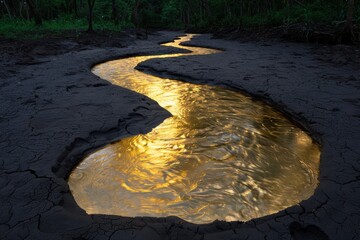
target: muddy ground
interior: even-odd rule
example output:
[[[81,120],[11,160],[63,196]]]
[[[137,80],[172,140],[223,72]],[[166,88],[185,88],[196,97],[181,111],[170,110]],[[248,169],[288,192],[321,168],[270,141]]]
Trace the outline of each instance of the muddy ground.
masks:
[[[170,115],[152,100],[133,92],[113,85],[93,75],[89,69],[96,63],[131,55],[173,52],[178,50],[159,46],[158,42],[170,40],[181,33],[162,32],[149,36],[148,40],[135,40],[134,36],[125,34],[107,43],[107,38],[85,37],[89,42],[65,38],[31,44],[4,40],[0,41],[0,197],[0,239],[213,239],[333,239],[360,239],[360,128],[360,70],[357,58],[360,54],[358,47],[292,43],[266,39],[261,41],[239,41],[213,40],[208,34],[197,38],[190,44],[219,48],[226,51],[215,55],[183,57],[174,59],[154,59],[141,64],[139,68],[152,74],[167,76],[193,82],[228,86],[272,104],[313,136],[322,146],[319,186],[311,198],[276,214],[242,223],[217,221],[206,225],[189,224],[175,217],[163,218],[127,218],[115,216],[88,215],[75,203],[65,179],[73,167],[88,153],[101,146],[129,135],[147,132]]]

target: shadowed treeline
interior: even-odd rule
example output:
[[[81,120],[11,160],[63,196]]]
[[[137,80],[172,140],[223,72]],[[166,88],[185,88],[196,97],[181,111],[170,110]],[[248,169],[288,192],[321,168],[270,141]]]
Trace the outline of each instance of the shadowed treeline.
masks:
[[[29,30],[34,31],[39,30],[34,25],[53,31],[70,30],[87,30],[91,32],[95,30],[108,30],[117,31],[125,28],[148,29],[186,29],[208,31],[214,31],[226,28],[237,29],[259,27],[265,28],[277,26],[288,26],[294,24],[300,24],[305,31],[316,25],[327,25],[322,30],[332,28],[344,35],[346,41],[355,41],[358,37],[354,30],[360,21],[360,7],[356,0],[55,0],[51,1],[43,0],[1,0],[0,5],[0,34],[5,36]]]

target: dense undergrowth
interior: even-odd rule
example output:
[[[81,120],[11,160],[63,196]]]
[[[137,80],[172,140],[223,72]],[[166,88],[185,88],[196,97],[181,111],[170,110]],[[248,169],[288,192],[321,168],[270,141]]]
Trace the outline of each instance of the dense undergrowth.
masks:
[[[295,24],[300,23],[306,26],[321,24],[325,25],[329,28],[338,28],[346,20],[348,9],[347,1],[331,0],[290,0],[286,1],[272,0],[263,1],[257,0],[253,1],[247,0],[242,1],[234,0],[119,0],[112,1],[106,0],[96,0],[93,11],[93,27],[95,31],[121,31],[125,29],[170,29],[174,30],[187,29],[213,31],[225,28],[236,28],[240,29],[253,28],[262,28]],[[81,32],[88,30],[88,5],[81,0],[81,5],[75,0],[36,1],[38,5],[36,14],[42,18],[42,24],[34,24],[34,12],[20,5],[33,0],[23,1],[17,0],[5,6],[0,4],[0,35],[7,38],[36,39],[49,34],[54,35],[61,35],[64,31]],[[353,24],[360,26],[360,4],[355,0],[353,15]],[[20,6],[20,10],[15,10]],[[10,11],[12,6],[14,10]],[[73,3],[78,5],[71,5]]]
[[[0,35],[6,38],[19,39],[38,39],[48,35],[56,36],[60,36],[66,32],[70,31],[74,34],[79,34],[86,31],[88,27],[87,19],[83,18],[82,19],[68,18],[59,18],[52,20],[45,20],[41,26],[36,26],[32,21],[28,21],[23,19],[12,19],[2,18],[0,21]],[[116,32],[121,31],[125,29],[129,29],[133,28],[133,24],[127,22],[123,22],[116,24],[110,21],[104,21],[98,20],[94,22],[94,29],[97,31],[111,31]]]

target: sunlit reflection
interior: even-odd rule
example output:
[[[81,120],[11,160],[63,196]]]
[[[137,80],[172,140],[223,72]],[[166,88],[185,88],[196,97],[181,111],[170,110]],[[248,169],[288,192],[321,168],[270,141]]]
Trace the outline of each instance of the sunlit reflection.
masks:
[[[313,143],[310,137],[269,106],[254,101],[240,93],[219,87],[193,84],[151,76],[134,69],[137,64],[148,59],[176,57],[187,55],[213,54],[219,51],[211,49],[179,46],[179,43],[190,40],[193,35],[189,35],[166,45],[185,48],[194,51],[190,54],[170,54],[158,56],[149,56],[133,57],[109,62],[95,66],[93,73],[118,85],[143,94],[155,100],[173,115],[149,133],[123,139],[118,143],[109,145],[85,158],[69,177],[69,185],[78,204],[89,213],[129,216],[154,216],[159,217],[175,215],[193,223],[207,223],[216,219],[229,221],[238,220],[244,221],[276,212],[310,197],[316,189],[320,155],[319,147]]]

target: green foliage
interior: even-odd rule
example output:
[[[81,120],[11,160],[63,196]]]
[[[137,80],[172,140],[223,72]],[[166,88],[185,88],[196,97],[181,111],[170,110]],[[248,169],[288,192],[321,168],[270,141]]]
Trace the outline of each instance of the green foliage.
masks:
[[[306,24],[319,23],[331,24],[335,21],[342,21],[346,19],[347,9],[347,0],[300,0],[296,1],[284,0],[157,0],[95,0],[93,15],[94,29],[116,31],[137,26],[144,28],[162,28],[181,29],[191,27],[213,29],[225,27],[241,27],[274,26],[301,22]],[[69,30],[83,31],[87,29],[88,6],[86,0],[29,0],[36,4],[35,9],[43,21],[43,26],[39,27],[33,26],[34,14],[23,0],[2,0],[0,4],[0,34],[6,36],[28,36],[22,33],[31,33],[35,36],[41,35],[45,32],[59,32]],[[356,2],[354,14],[354,20],[360,24],[360,4]]]
[[[178,4],[178,1],[174,0],[169,0],[171,1],[167,4],[164,4],[162,8],[161,17],[160,22],[161,20],[162,25],[166,25],[168,27],[172,29],[180,29],[184,27],[184,24],[181,19],[181,15],[179,11],[180,4]]]
[[[7,17],[0,19],[0,35],[10,38],[15,38],[22,37],[26,38],[27,33],[30,32],[34,32],[38,30],[32,22],[24,20],[18,19],[11,19],[11,20]],[[35,38],[40,37],[40,36],[39,32],[36,36],[29,38]]]
[[[52,20],[45,21],[41,27],[40,28],[40,29],[47,30],[52,32],[56,32],[68,30],[86,30],[87,24],[87,23],[86,19],[74,19],[71,15],[65,14],[57,18]]]
[[[290,7],[284,7],[277,10],[268,10],[263,12],[252,14],[245,14],[242,16],[238,15],[220,16],[220,19],[213,21],[218,23],[217,27],[218,26],[224,27],[225,26],[241,26],[245,27],[268,26],[275,26],[284,24],[299,23],[304,23],[308,24],[315,23],[325,23],[330,24],[335,21],[340,21],[345,19],[345,10],[346,6],[343,4],[339,6],[339,5],[329,3],[325,4],[321,1],[316,1],[311,3],[302,5],[297,4]]]
[[[10,22],[9,19],[5,18],[0,19],[0,36],[3,36],[7,38],[26,39],[37,39],[42,37],[48,34],[56,35],[60,35],[66,31],[86,31],[87,27],[87,20],[83,18],[81,19],[73,19],[65,15],[61,17],[53,20],[44,21],[41,27],[36,26],[30,21],[19,19],[12,19]],[[121,22],[117,25],[110,21],[103,20],[99,20],[94,23],[94,29],[97,30],[119,31],[128,28],[132,27],[131,23],[127,22]]]

